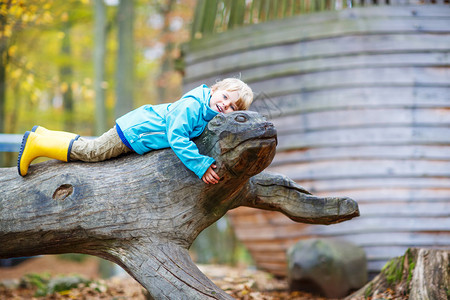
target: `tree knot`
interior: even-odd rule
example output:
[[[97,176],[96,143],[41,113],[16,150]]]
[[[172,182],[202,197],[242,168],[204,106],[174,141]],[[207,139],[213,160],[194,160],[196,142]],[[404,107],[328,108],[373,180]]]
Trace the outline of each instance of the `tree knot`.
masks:
[[[63,200],[69,196],[73,193],[73,186],[69,184],[63,184],[57,188],[53,194],[52,198],[55,200]]]

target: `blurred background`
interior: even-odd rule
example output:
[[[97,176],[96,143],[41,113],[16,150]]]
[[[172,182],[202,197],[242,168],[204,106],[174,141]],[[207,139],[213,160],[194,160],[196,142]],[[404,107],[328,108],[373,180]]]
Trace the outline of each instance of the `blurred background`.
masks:
[[[255,94],[255,100],[251,108],[267,116],[277,126],[279,143],[276,156],[269,170],[285,174],[315,194],[326,196],[350,196],[360,204],[361,217],[341,224],[328,226],[297,224],[278,213],[238,208],[202,232],[192,247],[192,257],[199,263],[242,264],[255,266],[281,278],[286,276],[286,250],[297,241],[313,238],[338,238],[362,247],[366,253],[370,277],[375,276],[390,258],[401,255],[410,247],[450,249],[450,3],[446,0],[280,0],[178,0],[142,1],[111,0],[19,1],[0,1],[0,164],[3,168],[16,166],[18,144],[23,133],[38,124],[51,129],[70,131],[86,136],[97,136],[113,126],[116,118],[141,105],[176,101],[185,91],[204,83],[209,85],[225,77],[239,77],[251,86]]]
[[[84,136],[97,136],[114,126],[116,118],[141,105],[176,101],[182,95],[184,68],[182,45],[189,42],[191,35],[192,21],[197,1],[193,0],[129,1],[102,0],[96,1],[51,1],[29,0],[25,1],[0,1],[0,167],[16,166],[18,146],[22,134],[37,124],[51,129],[76,132]],[[224,218],[203,233],[193,249],[193,255],[199,263],[236,263],[241,260],[248,264],[251,259],[244,247],[240,246],[228,221]],[[106,276],[115,270],[102,261],[101,273]],[[21,263],[20,260],[5,260],[1,263],[6,267]],[[6,274],[6,269],[0,268],[0,273]],[[85,261],[75,255],[74,260]]]

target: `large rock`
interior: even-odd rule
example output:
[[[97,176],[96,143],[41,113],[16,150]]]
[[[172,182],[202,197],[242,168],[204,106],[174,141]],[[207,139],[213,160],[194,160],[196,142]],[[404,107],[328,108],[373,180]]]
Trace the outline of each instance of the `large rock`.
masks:
[[[333,298],[346,296],[353,290],[360,289],[367,281],[367,269],[366,256],[363,249],[351,243],[339,240],[321,239],[301,240],[288,250],[288,276],[289,286],[292,291],[298,290],[309,292],[323,296]]]

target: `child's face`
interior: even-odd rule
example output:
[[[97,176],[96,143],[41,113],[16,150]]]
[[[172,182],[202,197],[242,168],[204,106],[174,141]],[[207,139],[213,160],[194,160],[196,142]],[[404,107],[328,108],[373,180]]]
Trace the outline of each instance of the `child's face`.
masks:
[[[212,91],[212,95],[210,101],[210,108],[217,112],[226,114],[238,110],[236,103],[239,98],[239,94],[237,91],[233,91],[221,90],[217,89],[219,90]]]

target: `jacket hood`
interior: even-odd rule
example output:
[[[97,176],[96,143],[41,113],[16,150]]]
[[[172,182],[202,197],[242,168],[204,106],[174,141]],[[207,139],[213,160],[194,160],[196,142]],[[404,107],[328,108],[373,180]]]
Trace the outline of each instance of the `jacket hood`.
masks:
[[[202,85],[203,92],[204,96],[201,101],[204,102],[205,109],[203,110],[202,117],[204,120],[208,122],[214,118],[214,117],[219,113],[210,108],[210,100],[212,95],[211,94],[211,90],[208,86],[204,85]]]

